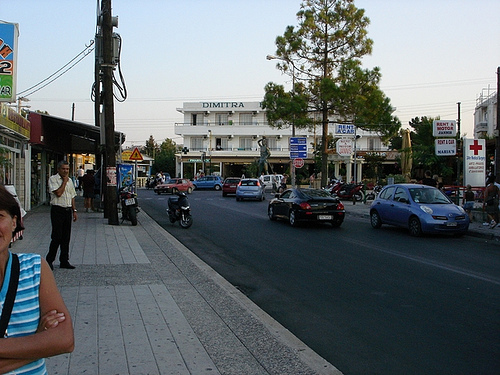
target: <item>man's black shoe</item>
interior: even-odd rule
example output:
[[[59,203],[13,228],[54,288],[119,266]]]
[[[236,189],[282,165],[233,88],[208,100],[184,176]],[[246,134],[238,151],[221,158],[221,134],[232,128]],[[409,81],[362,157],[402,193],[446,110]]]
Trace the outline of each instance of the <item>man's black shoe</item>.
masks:
[[[75,269],[75,266],[74,266],[69,263],[63,263],[65,264],[61,264],[60,267],[60,268],[69,269]]]

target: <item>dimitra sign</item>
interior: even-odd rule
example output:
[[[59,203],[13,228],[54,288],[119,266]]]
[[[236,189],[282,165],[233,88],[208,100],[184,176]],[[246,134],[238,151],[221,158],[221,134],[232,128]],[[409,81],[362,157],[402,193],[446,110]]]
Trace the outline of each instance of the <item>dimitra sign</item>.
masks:
[[[444,138],[446,139],[436,139],[435,142],[435,154],[438,156],[452,156],[456,155],[456,139],[452,138],[447,138],[449,139]]]
[[[349,138],[340,138],[336,143],[336,150],[339,155],[344,156],[351,156],[353,152],[353,144],[351,139]]]
[[[470,139],[464,138],[464,185],[469,185],[476,187],[484,187],[486,175],[486,145],[484,139]]]
[[[436,137],[456,137],[456,121],[454,120],[434,120],[433,123],[433,136]]]

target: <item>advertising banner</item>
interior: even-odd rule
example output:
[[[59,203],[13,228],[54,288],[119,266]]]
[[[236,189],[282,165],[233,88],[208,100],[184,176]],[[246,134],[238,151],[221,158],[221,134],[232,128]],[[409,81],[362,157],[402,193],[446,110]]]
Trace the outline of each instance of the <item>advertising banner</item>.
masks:
[[[0,20],[0,102],[14,102],[16,99],[16,86],[17,64],[17,54],[18,24],[8,23],[2,23]]]
[[[435,142],[435,154],[438,156],[452,156],[456,155],[456,139],[452,138],[447,138],[449,139],[443,138],[445,139],[436,139]]]
[[[344,156],[351,156],[353,152],[353,143],[351,139],[349,138],[342,138],[336,141],[336,150],[339,155]]]
[[[118,181],[118,188],[125,187],[129,186],[129,187],[133,185],[134,180],[133,165],[131,164],[118,164],[117,171],[118,169],[117,183]]]
[[[464,138],[464,186],[469,184],[474,187],[485,187],[486,169],[486,145],[484,139],[470,139]]]

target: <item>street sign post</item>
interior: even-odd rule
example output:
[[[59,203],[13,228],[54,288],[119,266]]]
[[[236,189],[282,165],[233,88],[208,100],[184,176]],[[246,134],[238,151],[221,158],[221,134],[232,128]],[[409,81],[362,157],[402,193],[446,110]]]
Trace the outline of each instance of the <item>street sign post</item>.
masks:
[[[302,159],[307,158],[307,138],[305,137],[291,137],[289,147],[290,145],[290,157],[291,159],[302,158]]]

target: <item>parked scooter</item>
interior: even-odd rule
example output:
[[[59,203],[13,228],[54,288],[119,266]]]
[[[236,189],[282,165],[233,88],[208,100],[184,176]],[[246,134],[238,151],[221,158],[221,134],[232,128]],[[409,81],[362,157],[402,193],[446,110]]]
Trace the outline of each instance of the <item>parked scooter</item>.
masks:
[[[374,186],[372,191],[366,195],[366,199],[369,200],[374,200],[378,195],[382,189],[382,185],[378,184]]]
[[[364,188],[364,183],[352,184],[348,184],[338,181],[325,189],[329,191],[331,195],[335,196],[341,199],[353,200],[353,202],[359,201],[363,201],[365,197]]]
[[[190,208],[186,192],[177,192],[175,196],[169,198],[168,203],[168,207],[167,212],[169,216],[169,220],[172,224],[178,221],[181,227],[185,229],[189,228],[192,225],[193,221],[190,211]]]
[[[124,186],[119,189],[119,195],[121,204],[122,216],[122,222],[126,220],[130,221],[133,226],[137,226],[137,214],[139,210],[138,205],[137,195],[131,191],[132,186]]]

